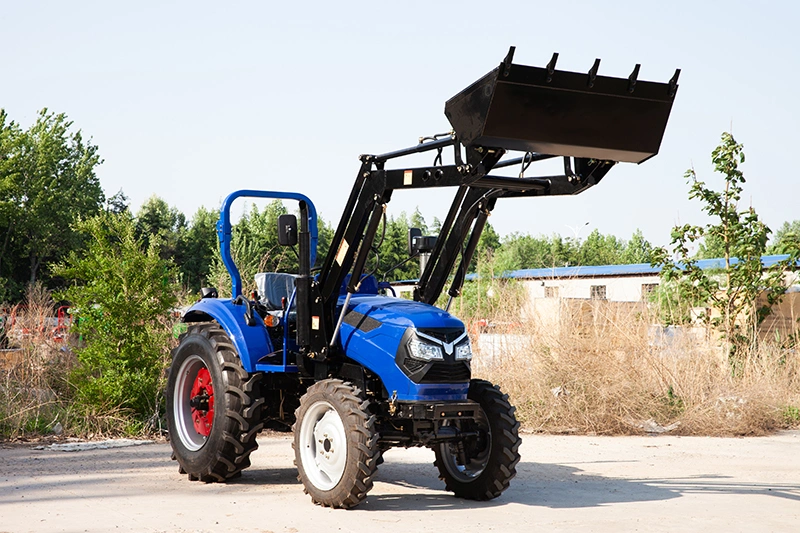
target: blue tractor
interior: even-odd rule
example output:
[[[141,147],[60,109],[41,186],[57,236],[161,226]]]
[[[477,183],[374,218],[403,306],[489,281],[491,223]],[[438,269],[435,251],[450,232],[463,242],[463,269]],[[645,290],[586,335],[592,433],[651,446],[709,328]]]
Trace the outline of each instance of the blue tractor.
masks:
[[[384,451],[393,447],[425,446],[434,450],[436,467],[448,490],[465,499],[486,500],[500,496],[515,475],[520,443],[515,409],[497,386],[471,376],[472,348],[463,322],[448,312],[452,300],[459,296],[482,230],[498,199],[577,194],[597,184],[617,162],[641,162],[657,154],[676,92],[679,70],[667,84],[638,80],[639,64],[627,78],[598,76],[599,59],[587,74],[556,70],[557,53],[545,68],[513,64],[513,46],[499,66],[446,102],[445,111],[454,131],[422,140],[416,146],[384,154],[360,156],[361,165],[327,256],[317,263],[317,214],[311,199],[299,193],[242,190],[225,199],[217,227],[222,258],[232,278],[232,298],[219,298],[215,289],[204,289],[201,299],[182,317],[188,328],[174,352],[167,387],[167,416],[173,457],[190,480],[219,483],[237,477],[249,464],[259,431],[279,423],[292,428],[298,477],[315,504],[350,509],[365,499]],[[425,237],[411,230],[409,253],[424,258],[411,301],[383,294],[388,290],[365,269],[394,190],[454,187],[457,193],[437,237]],[[299,266],[297,274],[267,273],[257,276],[258,292],[243,295],[241,278],[231,256],[231,203],[242,196],[296,201],[300,215],[281,215],[277,229],[279,244],[295,248]],[[523,177],[532,162],[563,158],[564,174]],[[388,168],[391,161],[422,152],[435,152],[432,166]],[[519,176],[496,176],[497,169],[521,165]],[[448,283],[446,305],[435,307]],[[453,153],[452,164],[442,163],[444,150]],[[523,153],[518,157],[505,157],[510,150]]]

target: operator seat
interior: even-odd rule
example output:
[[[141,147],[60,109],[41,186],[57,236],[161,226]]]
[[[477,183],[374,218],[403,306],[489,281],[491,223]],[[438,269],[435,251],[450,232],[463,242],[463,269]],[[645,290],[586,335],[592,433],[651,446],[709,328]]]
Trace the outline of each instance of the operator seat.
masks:
[[[295,281],[297,275],[286,273],[259,273],[255,275],[255,279],[261,302],[269,312],[282,311],[282,301],[285,297],[287,304],[295,288]]]

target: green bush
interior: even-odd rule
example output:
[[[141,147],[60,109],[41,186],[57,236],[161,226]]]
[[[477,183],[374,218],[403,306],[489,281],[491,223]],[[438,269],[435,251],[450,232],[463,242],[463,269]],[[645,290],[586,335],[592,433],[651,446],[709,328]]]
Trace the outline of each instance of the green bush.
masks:
[[[105,213],[79,223],[77,228],[91,237],[85,250],[71,253],[64,262],[56,266],[55,273],[72,284],[58,296],[71,302],[74,319],[73,332],[81,336],[83,345],[77,349],[78,365],[69,377],[75,388],[78,406],[95,415],[126,413],[141,421],[159,413],[158,399],[165,368],[168,363],[171,328],[170,311],[176,304],[177,287],[172,262],[159,257],[159,243],[152,240],[145,249],[136,235],[135,224],[129,214]]]
[[[789,405],[783,408],[783,417],[787,425],[792,426],[797,426],[800,422],[800,407]]]

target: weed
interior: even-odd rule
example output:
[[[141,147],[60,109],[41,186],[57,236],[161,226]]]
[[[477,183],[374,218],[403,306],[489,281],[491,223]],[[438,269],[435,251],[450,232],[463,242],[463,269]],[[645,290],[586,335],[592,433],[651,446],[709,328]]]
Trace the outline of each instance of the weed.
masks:
[[[492,324],[496,327],[471,328],[474,353],[473,374],[499,384],[517,406],[519,417],[529,429],[556,433],[565,431],[604,434],[638,434],[648,420],[663,427],[679,422],[673,433],[700,435],[756,435],[799,424],[800,416],[800,405],[800,356],[797,351],[766,341],[755,345],[742,361],[736,375],[731,374],[724,349],[715,333],[706,327],[689,326],[665,328],[659,325],[658,313],[646,304],[562,299],[545,299],[517,306],[499,306],[495,315],[474,317],[462,316],[466,324]],[[497,302],[518,301],[519,287],[508,287],[512,294],[508,298],[495,286]]]
[[[800,407],[790,405],[784,407],[782,411],[783,417],[787,425],[792,426],[797,426],[800,422]]]

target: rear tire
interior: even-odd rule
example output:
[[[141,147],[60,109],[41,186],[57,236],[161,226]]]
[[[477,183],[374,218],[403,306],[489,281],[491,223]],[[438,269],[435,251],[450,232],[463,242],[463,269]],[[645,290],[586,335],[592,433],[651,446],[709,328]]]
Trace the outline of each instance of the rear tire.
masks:
[[[436,458],[435,464],[448,490],[454,492],[455,496],[473,500],[488,500],[498,497],[509,485],[510,481],[516,474],[516,466],[520,459],[519,448],[521,441],[518,434],[519,424],[515,416],[515,408],[509,403],[507,395],[502,393],[499,388],[484,380],[472,379],[469,387],[468,398],[477,402],[481,409],[474,421],[458,421],[461,430],[477,430],[481,436],[463,439],[463,447],[467,460],[464,464],[459,464],[459,444],[454,442],[445,442],[434,447]]]
[[[249,455],[257,448],[256,435],[262,429],[261,408],[264,401],[259,395],[256,386],[262,374],[247,375],[229,337],[216,322],[191,325],[173,353],[173,361],[169,372],[166,395],[168,429],[174,458],[179,462],[179,473],[187,474],[190,481],[223,482],[240,474],[242,470],[250,466]]]
[[[350,384],[337,379],[328,379],[313,384],[300,399],[300,405],[296,412],[296,422],[293,428],[294,436],[295,463],[298,469],[298,480],[303,483],[305,492],[310,495],[315,504],[334,508],[350,508],[363,501],[373,485],[373,479],[380,456],[375,428],[375,416],[368,412],[369,401],[363,398],[359,389]]]

